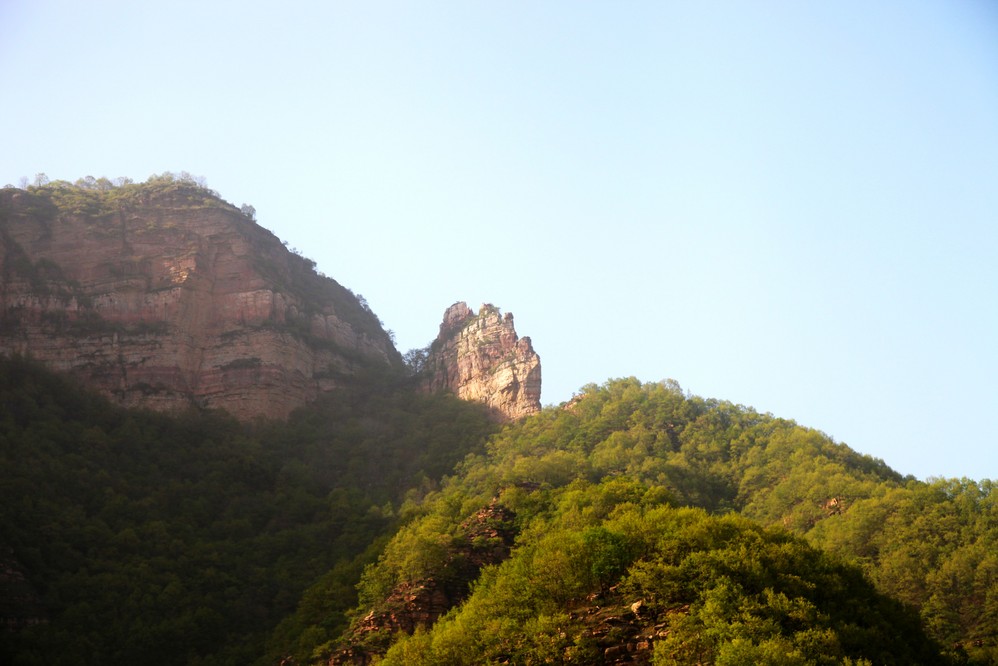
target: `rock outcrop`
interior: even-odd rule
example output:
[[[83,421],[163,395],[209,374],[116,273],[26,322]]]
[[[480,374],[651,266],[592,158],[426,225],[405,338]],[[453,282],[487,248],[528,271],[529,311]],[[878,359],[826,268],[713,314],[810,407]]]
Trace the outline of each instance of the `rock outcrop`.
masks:
[[[429,390],[450,390],[460,398],[487,404],[501,419],[514,420],[540,411],[541,379],[540,358],[534,350],[529,337],[518,338],[511,313],[501,314],[498,308],[490,304],[482,305],[477,315],[462,301],[447,308],[438,336],[430,348],[425,365],[425,387]]]
[[[278,238],[209,190],[187,182],[162,179],[157,182],[96,191],[64,183],[24,190],[0,189],[0,353],[31,355],[57,370],[69,372],[124,405],[168,410],[189,405],[226,409],[238,417],[281,417],[368,367],[400,364],[400,357],[376,316],[351,291],[315,272],[314,263],[288,250]]]
[[[459,532],[447,549],[437,577],[401,581],[380,605],[354,624],[338,648],[328,659],[327,666],[365,666],[372,663],[387,650],[390,640],[399,632],[411,634],[419,627],[428,628],[449,610],[467,597],[471,584],[477,577],[483,567],[500,563],[507,559],[516,536],[514,523],[515,513],[494,498],[490,504],[480,509],[461,524]]]

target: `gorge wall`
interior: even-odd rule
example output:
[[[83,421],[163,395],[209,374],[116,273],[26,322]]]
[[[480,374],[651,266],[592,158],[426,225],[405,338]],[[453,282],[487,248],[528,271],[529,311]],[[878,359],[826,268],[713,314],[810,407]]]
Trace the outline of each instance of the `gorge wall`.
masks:
[[[501,418],[512,420],[540,411],[541,377],[540,358],[534,350],[529,337],[517,337],[511,313],[501,314],[498,308],[490,304],[483,305],[476,315],[465,302],[458,302],[446,310],[439,334],[431,346],[424,369],[425,376],[424,385],[429,390],[450,390],[460,398],[485,403]]]
[[[166,410],[191,405],[225,409],[241,418],[257,416],[280,417],[371,366],[401,365],[401,358],[377,317],[349,290],[314,271],[314,263],[287,250],[278,238],[209,190],[189,183],[165,179],[101,191],[54,183],[27,191],[11,188],[0,189],[0,353],[29,355],[60,371],[67,371],[122,404]]]

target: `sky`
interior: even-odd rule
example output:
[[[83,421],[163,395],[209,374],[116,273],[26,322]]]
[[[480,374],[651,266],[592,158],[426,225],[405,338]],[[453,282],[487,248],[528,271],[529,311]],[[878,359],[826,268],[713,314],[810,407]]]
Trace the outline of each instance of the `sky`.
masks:
[[[366,298],[404,351],[430,343],[448,305],[492,303],[513,316],[542,359],[544,404],[558,405],[588,384],[631,375],[648,382],[672,378],[691,394],[731,401],[811,427],[915,477],[998,478],[998,54],[998,5],[983,0],[790,2],[730,1],[333,2],[0,0],[0,187],[44,174],[53,179],[124,176],[139,181],[165,171],[192,173],[234,205],[252,204],[259,223],[318,264],[318,269]]]

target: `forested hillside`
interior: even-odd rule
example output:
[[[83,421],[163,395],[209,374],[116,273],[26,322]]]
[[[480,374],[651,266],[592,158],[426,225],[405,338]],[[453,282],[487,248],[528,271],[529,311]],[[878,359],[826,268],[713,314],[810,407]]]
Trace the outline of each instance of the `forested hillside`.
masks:
[[[376,655],[390,646],[384,663],[627,663],[628,659],[659,664],[744,663],[998,663],[998,492],[991,481],[941,480],[928,483],[902,477],[880,461],[858,454],[819,432],[733,404],[686,395],[673,383],[644,384],[629,378],[587,388],[578,400],[510,427],[492,439],[485,454],[470,456],[442,490],[425,498],[421,517],[402,529],[362,579],[360,612],[391,617],[407,609],[386,607],[398,601],[392,590],[436,586],[462,574],[461,558],[469,552],[464,524],[483,505],[503,506],[510,516],[514,539],[508,560],[482,568],[462,606],[402,640],[359,622],[333,655],[336,664],[357,653]]]
[[[367,377],[283,421],[241,424],[220,412],[192,412],[179,417],[117,408],[22,358],[0,362],[0,561],[4,566],[0,662],[16,664],[307,664],[311,663],[466,664],[508,663],[813,664],[998,663],[998,494],[992,481],[914,481],[812,429],[741,406],[686,394],[675,384],[622,379],[585,387],[577,399],[497,430],[481,408],[445,395],[418,394],[403,376]]]
[[[397,510],[409,492],[425,492],[468,451],[479,446],[494,428],[481,407],[448,396],[415,393],[384,378],[359,381],[351,390],[331,394],[288,421],[244,425],[220,412],[193,412],[181,417],[121,409],[24,359],[0,360],[0,558],[24,572],[35,591],[19,604],[0,604],[8,630],[0,630],[0,662],[18,664],[250,664],[265,655],[267,634],[298,604],[303,590],[332,569],[345,582],[336,599],[327,604],[332,632],[356,599],[352,584],[398,521]]]

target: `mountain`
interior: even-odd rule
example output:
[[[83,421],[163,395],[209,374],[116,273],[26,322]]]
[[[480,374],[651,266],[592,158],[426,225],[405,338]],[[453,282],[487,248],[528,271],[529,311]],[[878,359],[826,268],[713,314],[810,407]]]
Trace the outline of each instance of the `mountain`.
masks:
[[[540,358],[496,306],[451,305],[432,345],[401,356],[361,298],[322,275],[250,218],[189,177],[160,176],[140,185],[90,180],[0,191],[0,663],[24,666],[148,664],[209,666],[537,664],[998,664],[998,483],[963,479],[916,480],[811,428],[731,402],[688,394],[673,380],[647,383],[628,377],[585,386],[571,402],[539,408]]]

